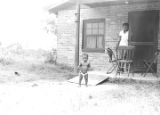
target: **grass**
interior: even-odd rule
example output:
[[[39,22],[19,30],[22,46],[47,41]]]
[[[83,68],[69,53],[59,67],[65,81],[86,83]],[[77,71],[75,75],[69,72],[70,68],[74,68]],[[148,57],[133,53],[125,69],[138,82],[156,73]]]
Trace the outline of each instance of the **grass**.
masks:
[[[73,73],[73,68],[66,65],[54,63],[55,59],[55,57],[54,55],[56,54],[54,50],[53,51],[37,50],[28,50],[24,49],[17,44],[14,44],[9,47],[5,48],[0,48],[1,53],[0,62],[1,73],[3,73],[3,69],[5,73],[3,74],[7,74],[9,80],[13,75],[9,73],[19,72],[22,78],[22,75],[25,79],[25,81],[31,81],[40,79],[62,81],[69,79],[76,75],[76,74]],[[26,77],[29,76],[32,75],[32,77]],[[5,72],[9,72],[7,73]],[[7,79],[6,80],[7,82]]]
[[[151,81],[147,80],[149,81],[143,80],[138,80],[130,78],[131,79],[123,78],[109,78],[107,81],[107,83],[110,83],[122,85],[131,85],[138,84],[142,84],[142,85],[155,83],[155,81]],[[159,81],[156,82],[159,83]]]
[[[27,68],[27,71],[31,73],[38,74],[40,75],[42,79],[46,79],[51,78],[51,79],[55,79],[59,80],[58,79],[63,81],[64,80],[70,79],[71,78],[77,75],[74,73],[72,68],[68,66],[64,65],[56,65],[43,63],[41,64],[33,64]]]

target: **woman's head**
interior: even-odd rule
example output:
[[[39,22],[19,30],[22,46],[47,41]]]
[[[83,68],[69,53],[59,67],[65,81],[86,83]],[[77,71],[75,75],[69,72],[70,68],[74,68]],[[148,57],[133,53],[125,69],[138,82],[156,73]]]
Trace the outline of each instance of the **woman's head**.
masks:
[[[129,29],[129,24],[127,23],[123,23],[123,29],[124,31],[128,31]]]

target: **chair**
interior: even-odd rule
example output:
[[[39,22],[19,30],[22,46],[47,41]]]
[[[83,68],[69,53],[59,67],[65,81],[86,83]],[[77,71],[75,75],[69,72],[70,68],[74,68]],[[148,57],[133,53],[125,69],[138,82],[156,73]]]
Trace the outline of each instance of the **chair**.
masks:
[[[160,50],[158,49],[157,49],[154,54],[154,55],[151,59],[147,60],[144,60],[144,64],[146,68],[146,70],[143,76],[145,77],[148,72],[152,72],[152,74],[157,72],[156,71],[154,68],[154,64],[157,63],[158,56],[160,52]],[[158,78],[157,74],[156,75]]]
[[[118,65],[116,75],[119,73],[119,74],[123,72],[123,73],[126,72],[127,72],[128,76],[129,76],[131,68],[130,70],[131,66],[132,63],[133,65],[133,60],[134,56],[135,46],[120,46],[117,50],[117,59]]]
[[[108,55],[109,59],[109,62],[113,65],[108,69],[107,74],[108,74],[112,73],[117,67],[118,65],[115,54],[114,53],[110,48],[107,48],[106,51]]]

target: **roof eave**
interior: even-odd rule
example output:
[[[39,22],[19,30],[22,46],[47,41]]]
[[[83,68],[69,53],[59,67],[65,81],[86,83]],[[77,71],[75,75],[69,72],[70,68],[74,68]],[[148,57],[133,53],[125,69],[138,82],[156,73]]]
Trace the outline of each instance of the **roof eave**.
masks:
[[[65,2],[61,4],[50,9],[49,8],[49,13],[55,13],[55,14],[59,11],[67,8],[71,6],[77,4],[75,3],[70,1],[66,1],[68,2]]]
[[[67,1],[66,1],[63,3],[59,5],[52,7],[54,8],[49,9],[49,13],[55,13],[55,14],[59,11],[67,8],[78,3],[81,4],[87,4],[85,5],[92,3],[104,2],[105,1],[105,2],[108,1],[116,1],[118,0],[69,0]]]
[[[133,3],[131,4],[135,3],[139,3],[148,2],[148,3],[151,2],[158,2],[159,0],[69,0],[59,5],[54,7],[49,10],[50,13],[55,13],[55,15],[58,11],[63,10],[77,4],[77,3],[81,4],[86,5],[92,8],[93,7],[97,7],[106,5],[106,7],[108,3],[108,5],[119,4],[126,4],[126,2],[127,1],[128,1],[127,3]]]

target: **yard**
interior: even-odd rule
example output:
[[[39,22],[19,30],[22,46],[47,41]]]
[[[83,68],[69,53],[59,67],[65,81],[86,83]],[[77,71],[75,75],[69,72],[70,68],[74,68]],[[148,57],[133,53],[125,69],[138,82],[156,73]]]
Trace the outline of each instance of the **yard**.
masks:
[[[72,72],[72,69],[68,68],[67,66],[61,65],[56,66],[52,64],[47,64],[41,61],[37,61],[38,58],[35,60],[30,59],[29,61],[26,60],[13,62],[8,60],[1,59],[0,70],[1,68],[0,75],[0,114],[3,115],[73,115],[122,115],[160,115],[160,81],[154,82],[146,82],[144,81],[111,79],[101,85],[95,86],[83,87],[79,88],[77,84],[66,82],[66,80],[75,76]]]

